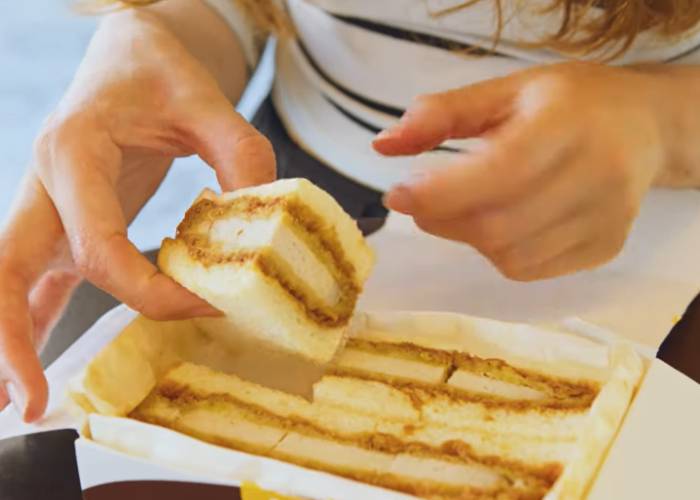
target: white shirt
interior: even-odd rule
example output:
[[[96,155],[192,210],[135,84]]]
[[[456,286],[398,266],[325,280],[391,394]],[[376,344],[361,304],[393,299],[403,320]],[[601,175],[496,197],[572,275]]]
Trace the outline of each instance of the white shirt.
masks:
[[[441,91],[504,75],[535,65],[564,61],[567,57],[546,49],[525,49],[520,42],[540,40],[558,29],[558,15],[533,14],[531,10],[516,10],[515,3],[525,3],[536,9],[535,2],[504,2],[504,24],[501,39],[493,54],[467,56],[460,48],[492,49],[495,20],[493,2],[486,0],[448,14],[439,14],[464,2],[459,0],[286,0],[286,6],[298,33],[298,39],[281,42],[277,52],[273,101],[288,132],[303,148],[340,173],[372,188],[384,190],[408,177],[415,169],[430,168],[440,156],[453,153],[444,150],[425,153],[414,158],[384,158],[372,150],[371,141],[376,132],[393,124],[416,95]],[[627,53],[612,63],[663,62],[700,63],[700,32],[693,30],[684,36],[665,41],[651,33],[642,33]],[[208,0],[230,24],[241,40],[251,66],[258,61],[260,49],[232,0]],[[443,146],[450,149],[468,150],[472,141],[450,141]]]

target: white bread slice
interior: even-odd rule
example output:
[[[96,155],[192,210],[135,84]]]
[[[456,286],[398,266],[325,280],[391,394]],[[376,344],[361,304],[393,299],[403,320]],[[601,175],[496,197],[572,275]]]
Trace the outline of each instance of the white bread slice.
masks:
[[[229,396],[245,405],[258,406],[273,414],[298,421],[303,421],[327,432],[348,438],[375,433],[380,433],[411,442],[424,443],[438,448],[449,441],[465,443],[475,453],[482,456],[496,456],[540,467],[548,464],[565,463],[576,443],[536,434],[524,436],[509,432],[507,427],[499,428],[499,432],[493,433],[467,429],[462,422],[454,422],[450,425],[427,424],[421,420],[419,412],[403,392],[381,383],[328,375],[315,384],[314,402],[244,380],[234,375],[225,374],[200,365],[184,363],[169,371],[158,385],[169,384],[185,388],[202,401],[212,397]],[[150,400],[147,406],[151,412],[156,411],[164,420],[172,422],[175,417],[163,406],[156,407]],[[200,433],[195,428],[190,429],[196,436],[206,432],[206,425]],[[365,400],[364,405],[355,404],[358,398]],[[141,418],[144,414],[143,404],[138,413]]]
[[[273,389],[247,381],[236,376],[216,371],[203,366],[189,363],[184,363],[171,370],[162,381],[184,387],[203,398],[216,394],[230,396],[243,404],[261,407],[281,417],[304,420],[341,434],[349,434],[375,432],[376,420],[368,416],[350,413],[344,409],[312,403],[302,397]]]
[[[311,466],[339,472],[347,471],[366,472],[387,472],[390,468],[394,457],[389,454],[362,448],[354,445],[335,442],[330,439],[305,435],[291,431],[275,446],[272,456],[294,461]]]
[[[442,498],[446,490],[451,490],[449,496],[453,498],[478,498],[477,493],[492,491],[502,493],[506,486],[506,479],[497,471],[481,465],[426,457],[418,455],[385,453],[367,449],[348,443],[339,443],[326,438],[310,436],[290,431],[273,449],[271,456],[308,466],[352,477],[382,486],[388,486],[428,498]],[[514,491],[512,496],[502,496],[502,498],[521,498]],[[487,493],[480,497],[496,497]]]
[[[443,460],[406,454],[398,454],[391,465],[391,472],[399,476],[410,477],[415,481],[431,481],[454,486],[468,485],[472,487],[485,489],[498,487],[504,479],[495,471],[479,464],[457,463]]]
[[[374,416],[380,420],[393,420],[400,421],[406,424],[418,424],[420,420],[420,411],[408,395],[400,390],[386,383],[349,377],[329,375],[324,377],[314,384],[313,391],[314,402],[343,409],[348,412],[364,415]]]
[[[374,353],[346,346],[338,355],[333,365],[343,369],[357,371],[361,373],[379,374],[384,376],[435,384],[442,382],[447,370],[448,366],[394,356],[382,353]]]
[[[247,413],[233,406],[228,405],[220,408],[203,406],[184,411],[166,399],[154,397],[150,397],[141,405],[137,411],[139,419],[157,424],[161,424],[189,435],[194,435],[211,442],[249,452],[264,454],[269,453],[283,438],[287,434],[286,430],[272,425],[267,425],[251,419]]]
[[[225,316],[221,318],[197,318],[196,323],[207,333],[235,349],[241,343],[241,337],[255,338],[267,341],[272,345],[324,363],[331,359],[342,342],[345,328],[329,328],[321,326],[306,318],[300,307],[272,280],[263,275],[249,263],[244,265],[223,264],[206,266],[191,259],[186,246],[174,245],[161,250],[160,266],[166,273],[193,292],[224,312]]]
[[[372,415],[381,420],[397,420],[410,424],[420,423],[494,435],[506,435],[530,438],[544,435],[551,439],[566,441],[575,440],[587,414],[587,408],[554,409],[537,407],[517,409],[519,402],[515,401],[512,408],[507,404],[491,407],[481,402],[461,400],[443,392],[430,392],[419,388],[402,390],[387,382],[334,375],[324,377],[314,384],[314,402],[345,409],[346,411],[365,415]]]
[[[353,219],[349,217],[330,195],[304,179],[288,179],[219,196],[207,190],[197,199],[179,227],[176,239],[164,239],[158,259],[160,270],[225,313],[225,318],[198,320],[204,330],[234,347],[242,337],[255,338],[323,364],[331,359],[343,341],[357,296],[372,268],[374,256]]]
[[[507,399],[518,400],[543,400],[549,396],[543,392],[521,385],[488,377],[483,375],[477,374],[470,370],[459,369],[454,372],[448,381],[449,385],[458,389],[475,393],[489,394]]]
[[[429,399],[422,405],[422,414],[424,419],[434,425],[441,425],[493,434],[506,433],[513,435],[527,437],[535,437],[539,435],[545,435],[551,439],[563,441],[574,441],[579,434],[581,427],[585,423],[588,412],[586,408],[573,408],[566,410],[557,410],[537,407],[515,411],[507,407],[501,408],[490,408],[477,402],[460,401],[441,395]]]
[[[305,205],[316,214],[322,216],[327,226],[335,228],[337,237],[341,246],[345,249],[346,256],[356,270],[358,281],[363,282],[368,278],[374,264],[375,257],[365,241],[356,223],[343,209],[332,196],[305,179],[298,178],[294,179],[284,179],[260,186],[240,189],[233,192],[225,193],[217,197],[212,191],[207,190],[199,196],[225,204],[239,198],[250,196],[261,198],[268,198],[283,197],[288,200]]]

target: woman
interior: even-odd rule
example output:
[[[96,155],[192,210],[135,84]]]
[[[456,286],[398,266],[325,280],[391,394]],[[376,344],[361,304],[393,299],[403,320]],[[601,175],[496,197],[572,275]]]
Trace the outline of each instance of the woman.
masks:
[[[700,93],[700,62],[699,3],[681,0],[630,0],[529,2],[428,0],[361,1],[287,0],[282,11],[276,2],[247,0],[167,1],[132,0],[121,4],[155,4],[145,8],[114,12],[103,19],[69,90],[37,138],[33,163],[0,239],[0,409],[12,401],[27,422],[37,419],[45,409],[48,388],[36,355],[79,280],[85,278],[149,317],[167,319],[219,314],[216,310],[162,275],[128,241],[125,228],[157,188],[175,157],[197,154],[214,169],[224,191],[274,180],[276,161],[271,142],[232,110],[259,56],[264,32],[274,30],[281,35],[274,92],[256,117],[256,126],[274,140],[281,176],[306,175],[334,193],[355,217],[384,217],[386,207],[412,216],[424,231],[472,245],[490,259],[506,276],[520,280],[542,279],[597,266],[619,253],[644,194],[654,185],[694,188],[700,185]],[[567,58],[594,61],[563,63]]]

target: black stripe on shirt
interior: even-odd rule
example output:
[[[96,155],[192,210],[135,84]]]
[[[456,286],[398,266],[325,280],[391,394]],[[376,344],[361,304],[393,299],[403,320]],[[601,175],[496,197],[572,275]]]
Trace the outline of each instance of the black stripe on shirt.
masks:
[[[361,95],[349,89],[335,80],[322,70],[301,41],[297,41],[298,46],[312,68],[320,77],[337,90],[351,99],[369,108],[382,113],[399,118],[405,113],[405,109],[392,106],[379,102]],[[381,129],[357,116],[346,109],[333,100],[329,96],[324,95],[327,101],[337,109],[342,114],[351,121],[365,129],[375,134],[379,133]],[[459,149],[446,146],[438,146],[433,150],[458,153],[463,151]]]
[[[379,133],[382,129],[364,120],[351,112],[334,101],[329,96],[324,96],[327,101],[337,110],[343,115],[350,120],[361,127],[375,134]],[[461,149],[447,146],[437,146],[431,151],[438,151],[456,153],[464,152]]]
[[[507,57],[512,58],[512,56],[490,49],[445,38],[372,21],[356,17],[333,14],[329,12],[328,13],[336,19],[354,26],[397,39],[407,41],[451,51],[461,51],[468,55],[476,56]],[[663,60],[662,63],[670,63],[684,58],[700,50],[700,43],[686,50],[679,54]]]
[[[473,56],[509,57],[504,54],[478,46],[455,41],[450,39],[384,24],[356,17],[330,14],[335,18],[348,24],[393,38],[438,48],[451,51],[458,51]]]
[[[395,117],[400,117],[404,114],[405,109],[385,104],[362,95],[346,87],[335,80],[326,73],[313,58],[302,42],[298,41],[297,43],[306,59],[319,76],[338,91],[361,104],[374,110]]]
[[[664,62],[667,63],[675,62],[676,61],[686,57],[700,50],[700,44],[697,45],[692,47],[688,49],[677,55],[665,60]]]

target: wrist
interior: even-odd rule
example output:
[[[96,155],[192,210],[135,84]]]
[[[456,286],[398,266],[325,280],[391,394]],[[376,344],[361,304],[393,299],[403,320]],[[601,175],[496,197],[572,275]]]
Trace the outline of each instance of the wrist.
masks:
[[[248,69],[242,47],[236,35],[222,17],[204,1],[180,0],[170,0],[160,2],[141,10],[151,14],[167,29],[176,36],[192,56],[196,59],[212,74],[229,100],[236,102],[242,93],[248,81]]]
[[[700,68],[690,67],[650,66],[640,69],[644,74],[649,90],[647,98],[658,127],[663,153],[663,159],[654,181],[656,186],[679,188],[700,188],[700,116],[696,111],[700,102],[697,91],[700,87]]]
[[[228,99],[235,103],[242,93],[248,80],[248,70],[242,50],[235,35],[224,21],[204,2],[185,0],[169,0],[146,7],[128,9],[105,16],[99,29],[109,32],[115,46],[125,44],[125,39],[133,38],[139,41],[139,45],[146,47],[164,37],[175,39],[181,46],[209,72]]]

